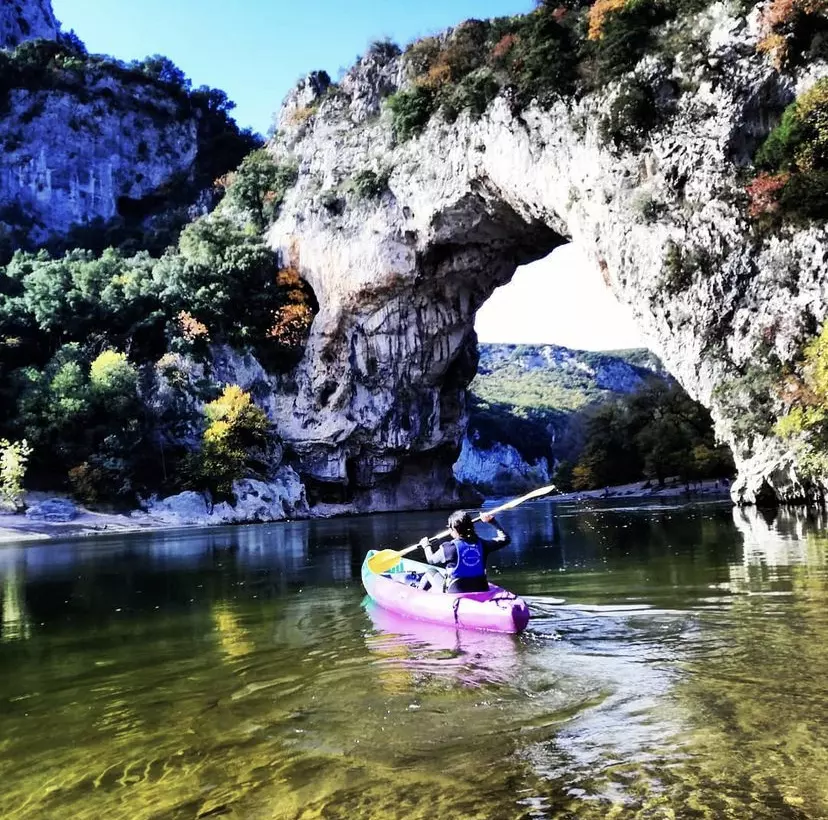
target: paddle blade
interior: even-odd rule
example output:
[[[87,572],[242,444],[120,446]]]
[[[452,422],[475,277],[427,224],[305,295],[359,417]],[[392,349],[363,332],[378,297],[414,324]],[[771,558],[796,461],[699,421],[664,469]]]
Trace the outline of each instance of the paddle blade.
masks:
[[[399,552],[390,549],[386,549],[378,552],[369,558],[367,564],[369,569],[376,574],[381,574],[387,572],[399,563],[401,556]]]
[[[514,508],[529,500],[547,495],[553,492],[557,489],[555,485],[548,485],[548,486],[540,488],[500,506],[492,510],[488,510],[486,514],[493,515]]]

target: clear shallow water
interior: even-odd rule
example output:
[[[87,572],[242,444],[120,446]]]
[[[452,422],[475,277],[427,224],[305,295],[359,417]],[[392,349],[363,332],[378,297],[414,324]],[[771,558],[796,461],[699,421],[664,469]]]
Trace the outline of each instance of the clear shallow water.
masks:
[[[206,531],[0,547],[0,816],[5,820],[130,818],[497,818],[828,818],[828,582],[825,521],[785,512],[773,521],[717,503],[694,506],[603,504],[587,509],[542,501],[503,515],[515,545],[494,558],[493,579],[526,597],[533,612],[530,629],[517,639],[405,622],[365,602],[358,569],[368,548],[406,545],[445,526],[441,513],[404,514]]]

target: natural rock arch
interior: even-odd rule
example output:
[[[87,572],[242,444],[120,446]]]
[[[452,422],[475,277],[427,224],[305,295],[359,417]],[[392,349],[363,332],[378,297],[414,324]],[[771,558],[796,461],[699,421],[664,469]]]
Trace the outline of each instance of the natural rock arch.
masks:
[[[474,313],[496,287],[509,281],[517,266],[543,256],[565,240],[580,244],[594,261],[618,298],[630,306],[650,345],[693,397],[711,407],[719,436],[732,446],[741,477],[733,488],[736,499],[752,501],[769,489],[779,499],[801,498],[807,490],[797,481],[796,457],[771,436],[740,433],[734,425],[733,394],[728,405],[713,388],[734,381],[762,344],[769,344],[783,362],[795,357],[808,333],[825,319],[825,229],[805,228],[760,243],[749,231],[738,173],[769,126],[767,110],[779,112],[793,97],[793,85],[755,52],[756,25],[715,4],[707,14],[707,66],[695,89],[678,95],[658,61],[643,61],[636,70],[671,97],[672,114],[640,151],[616,150],[602,139],[599,124],[614,96],[614,89],[516,113],[502,96],[477,121],[464,113],[451,125],[435,117],[417,139],[399,143],[381,104],[383,96],[404,83],[401,60],[372,54],[359,63],[332,94],[325,77],[314,75],[286,101],[272,152],[299,165],[299,179],[268,236],[272,246],[310,282],[321,305],[294,385],[274,400],[280,432],[295,453],[303,477],[321,500],[340,500],[359,510],[448,503],[456,499],[450,471],[466,424],[464,392],[476,369]]]

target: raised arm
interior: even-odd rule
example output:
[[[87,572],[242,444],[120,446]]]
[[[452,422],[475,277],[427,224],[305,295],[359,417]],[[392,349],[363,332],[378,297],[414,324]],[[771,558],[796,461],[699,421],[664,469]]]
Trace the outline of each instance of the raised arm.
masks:
[[[492,515],[488,514],[481,514],[480,519],[483,522],[491,525],[496,531],[494,538],[488,539],[482,539],[485,549],[487,553],[495,551],[508,545],[511,541],[510,537]]]

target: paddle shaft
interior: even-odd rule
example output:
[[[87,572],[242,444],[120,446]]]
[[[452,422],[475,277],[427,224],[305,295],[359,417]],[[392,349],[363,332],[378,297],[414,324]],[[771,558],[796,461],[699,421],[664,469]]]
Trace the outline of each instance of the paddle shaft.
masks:
[[[555,490],[555,485],[548,485],[547,487],[541,488],[511,501],[492,510],[480,514],[473,519],[474,524],[482,520],[482,515],[494,516],[499,513],[516,507],[528,500],[546,495]],[[428,538],[429,541],[435,541],[446,537],[451,534],[451,530],[447,529]],[[421,542],[416,543],[398,552],[401,557],[421,547]]]

